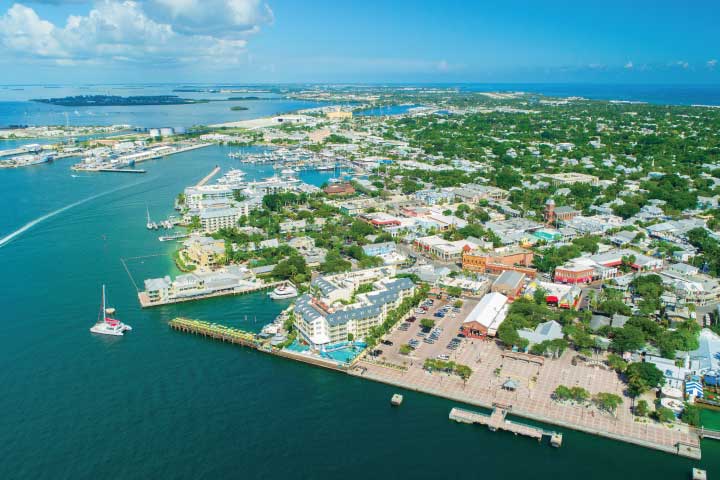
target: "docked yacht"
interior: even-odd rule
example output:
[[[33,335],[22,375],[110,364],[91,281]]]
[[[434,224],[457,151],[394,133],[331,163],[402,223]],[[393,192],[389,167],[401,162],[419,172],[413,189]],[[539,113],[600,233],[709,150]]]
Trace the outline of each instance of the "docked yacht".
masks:
[[[269,297],[274,300],[279,300],[293,298],[298,296],[298,291],[292,284],[288,283],[276,287],[273,291],[268,293]]]
[[[131,326],[125,324],[118,320],[111,317],[115,313],[115,309],[106,306],[105,285],[102,286],[102,308],[97,322],[94,326],[90,328],[90,332],[98,334],[121,336],[127,331],[132,330]]]

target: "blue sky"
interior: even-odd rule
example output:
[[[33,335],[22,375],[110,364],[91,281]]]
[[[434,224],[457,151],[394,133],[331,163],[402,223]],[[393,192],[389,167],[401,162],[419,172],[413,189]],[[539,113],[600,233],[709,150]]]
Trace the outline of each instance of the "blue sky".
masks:
[[[686,2],[659,0],[591,1],[525,0],[484,1],[266,0],[76,0],[12,1],[0,0],[0,83],[58,82],[553,82],[634,83],[720,83],[720,42],[717,33],[720,22],[720,3],[712,0]]]

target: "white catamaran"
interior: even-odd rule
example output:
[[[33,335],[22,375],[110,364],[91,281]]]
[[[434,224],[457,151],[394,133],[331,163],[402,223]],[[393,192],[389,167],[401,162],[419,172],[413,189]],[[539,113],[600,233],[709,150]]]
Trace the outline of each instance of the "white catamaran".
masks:
[[[106,304],[105,285],[102,286],[102,308],[97,323],[89,329],[92,333],[109,335],[122,336],[125,331],[133,330],[131,326],[125,324],[118,320],[110,317],[115,313],[115,308],[107,307]]]

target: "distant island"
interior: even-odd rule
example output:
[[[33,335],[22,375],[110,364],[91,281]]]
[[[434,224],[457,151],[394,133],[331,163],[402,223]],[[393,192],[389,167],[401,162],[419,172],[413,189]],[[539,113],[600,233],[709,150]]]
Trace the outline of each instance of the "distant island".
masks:
[[[70,96],[61,98],[39,99],[31,99],[36,102],[62,106],[82,107],[105,106],[137,106],[160,105],[177,105],[203,103],[207,103],[208,100],[187,99],[172,95],[146,96],[131,96],[127,97],[103,95],[83,95],[79,96]]]
[[[246,96],[242,97],[230,97],[226,100],[230,101],[234,101],[253,100],[259,100],[264,99],[264,98],[256,96]]]
[[[221,90],[216,89],[212,89],[190,88],[177,88],[172,90],[172,92],[189,93],[219,93],[220,91]]]
[[[230,109],[230,110],[235,111],[239,111],[248,110],[248,107],[240,106],[232,106]]]

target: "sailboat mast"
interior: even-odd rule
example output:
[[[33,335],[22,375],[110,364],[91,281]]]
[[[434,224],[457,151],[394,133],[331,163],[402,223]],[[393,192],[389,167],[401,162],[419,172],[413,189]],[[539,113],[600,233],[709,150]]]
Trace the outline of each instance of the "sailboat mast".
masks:
[[[102,290],[102,315],[103,321],[105,320],[106,316],[106,307],[105,290],[105,286],[103,283]]]

